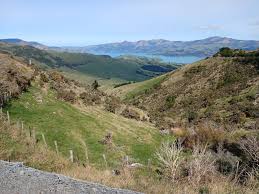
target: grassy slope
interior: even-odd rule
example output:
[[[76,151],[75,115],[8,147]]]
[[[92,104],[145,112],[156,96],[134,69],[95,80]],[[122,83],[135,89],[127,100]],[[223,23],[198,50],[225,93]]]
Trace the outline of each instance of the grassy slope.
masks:
[[[155,87],[165,80],[167,78],[168,74],[166,74],[141,82],[139,82],[122,86],[117,88],[107,90],[106,92],[117,96],[125,100],[129,100],[135,97],[136,96],[143,94],[148,91],[157,88]]]
[[[30,88],[29,92],[24,93],[20,98],[13,101],[6,109],[10,112],[11,118],[23,120],[28,127],[35,127],[37,136],[37,138],[41,140],[41,132],[45,134],[48,145],[54,149],[54,141],[56,140],[58,143],[60,151],[66,156],[68,156],[68,150],[73,149],[76,157],[78,157],[80,161],[85,161],[85,151],[84,144],[86,144],[90,162],[99,166],[105,165],[102,158],[102,154],[105,153],[108,161],[109,166],[117,166],[120,162],[123,156],[128,155],[137,162],[146,163],[148,158],[152,158],[157,146],[159,145],[162,139],[158,131],[155,130],[151,125],[124,118],[104,111],[97,107],[79,108],[73,106],[65,102],[56,100],[54,92],[46,92],[40,89],[36,85]],[[113,145],[109,146],[97,142],[102,139],[108,132],[112,132],[113,136]],[[37,99],[42,99],[42,103],[38,102]]]
[[[1,117],[0,122],[0,160],[7,160],[23,162],[27,165],[40,169],[59,172],[66,166],[67,168],[72,167],[67,160],[58,155],[52,150],[47,148],[41,143],[35,144],[29,134],[27,130],[22,130],[21,127],[17,128],[17,126],[14,122],[11,126]]]
[[[78,72],[80,71],[73,70],[69,68],[63,67],[60,68],[60,69],[65,76],[71,79],[76,80],[81,83],[85,85],[89,85],[91,84],[96,80],[97,80],[100,86],[99,89],[103,91],[105,91],[108,89],[112,88],[117,84],[125,83],[127,81],[125,80],[115,78],[107,79],[99,77],[94,76],[90,74],[84,73]]]
[[[111,78],[119,78],[125,80],[143,80],[148,78],[144,76],[136,73],[136,70],[140,68],[141,65],[135,62],[131,62],[131,63],[125,60],[121,59],[115,59],[110,57],[102,56],[98,56],[90,54],[74,53],[66,53],[52,52],[53,55],[62,58],[67,64],[71,64],[72,67],[78,71],[84,73],[90,74],[94,76],[108,79]]]

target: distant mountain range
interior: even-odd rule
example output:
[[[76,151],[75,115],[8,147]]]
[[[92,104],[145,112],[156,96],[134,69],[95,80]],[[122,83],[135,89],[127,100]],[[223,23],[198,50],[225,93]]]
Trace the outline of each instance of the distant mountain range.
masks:
[[[35,42],[28,42],[18,39],[0,39],[0,41],[10,43],[22,45],[28,45],[33,46],[37,48],[44,49],[50,49],[55,50],[72,52],[89,53],[98,53],[102,54],[109,53],[140,53],[156,55],[173,56],[203,56],[210,56],[216,53],[220,48],[225,47],[229,47],[234,49],[253,50],[259,48],[259,41],[251,40],[238,40],[230,38],[224,37],[220,37],[216,36],[200,40],[188,41],[171,41],[162,39],[150,40],[142,40],[135,42],[130,42],[126,41],[117,43],[110,43],[106,44],[94,45],[82,47],[48,47],[39,43]]]
[[[259,48],[259,41],[249,40],[238,40],[230,38],[222,37],[212,37],[200,40],[188,41],[172,41],[160,39],[156,40],[143,40],[135,42],[131,42],[123,41],[125,42],[96,45],[84,47],[76,51],[84,52],[105,53],[113,52],[132,53],[142,53],[158,55],[175,56],[184,56],[188,55],[199,56],[210,56],[216,53],[220,48],[224,47],[228,47],[236,49],[253,50]]]

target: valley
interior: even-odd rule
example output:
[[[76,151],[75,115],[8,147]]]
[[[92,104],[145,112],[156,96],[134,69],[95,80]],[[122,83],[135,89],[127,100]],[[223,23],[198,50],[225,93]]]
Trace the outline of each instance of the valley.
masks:
[[[48,51],[25,45],[20,46],[15,44],[0,43],[0,50],[24,58],[27,62],[30,60],[42,68],[46,69],[51,68],[55,68],[66,73],[66,75],[73,77],[77,77],[82,81],[88,81],[101,80],[99,81],[106,80],[102,83],[120,83],[130,81],[139,81],[148,79],[155,76],[160,75],[166,72],[172,71],[180,66],[174,63],[166,63],[155,59],[151,59],[144,57],[140,57],[126,56],[117,58],[113,58],[107,55],[96,55],[84,53],[72,53],[64,52]],[[152,67],[144,69],[143,66],[148,67]]]
[[[188,65],[178,66],[172,71],[137,83],[135,78],[135,84],[125,77],[116,83],[109,79],[100,81],[99,76],[100,68],[93,70],[89,67],[82,65],[87,61],[94,64],[101,60],[113,60],[106,56],[97,56],[89,54],[48,52],[30,47],[8,45],[4,44],[1,48],[0,61],[2,76],[0,80],[1,102],[2,102],[0,135],[0,159],[10,161],[23,161],[25,165],[39,169],[63,174],[74,178],[97,182],[108,186],[133,190],[148,193],[180,193],[184,187],[189,193],[196,193],[205,188],[213,193],[253,193],[257,190],[258,150],[258,75],[258,51],[249,51],[233,50],[226,48],[222,49],[212,57]],[[125,56],[120,61],[127,61],[127,66],[137,61],[139,65],[148,59]],[[254,186],[244,186],[233,178],[235,171],[239,171],[240,179],[245,179],[248,184]],[[110,77],[120,78],[116,72],[127,70],[114,68]],[[241,165],[243,172],[238,170],[236,165]],[[185,170],[195,174],[183,174]],[[189,186],[185,184],[187,180],[191,182]],[[99,65],[103,67],[105,61]],[[257,153],[251,156],[250,152]],[[160,67],[164,67],[163,62]]]
[[[71,1],[47,0],[41,1],[1,0],[0,22],[1,26],[0,43],[0,194],[259,194],[259,21],[259,0],[220,0],[216,1],[200,0],[193,1],[165,0],[145,0],[137,1],[127,0],[87,1],[77,0]]]

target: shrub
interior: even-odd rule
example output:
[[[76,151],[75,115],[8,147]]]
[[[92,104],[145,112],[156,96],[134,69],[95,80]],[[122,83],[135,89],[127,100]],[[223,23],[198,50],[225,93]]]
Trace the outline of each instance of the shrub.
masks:
[[[120,106],[120,102],[118,98],[114,97],[110,97],[106,99],[106,102],[104,106],[105,106],[105,110],[109,111],[110,112],[115,113],[117,108],[121,107]]]
[[[82,99],[84,104],[88,105],[99,104],[101,103],[101,93],[95,92],[96,91],[92,92],[88,92],[90,93],[84,92],[79,95],[80,99]]]
[[[210,192],[209,193],[209,188],[205,186],[206,187],[203,187],[199,188],[199,194],[209,194]]]
[[[122,111],[121,115],[127,118],[139,120],[141,119],[140,116],[140,115],[136,110],[132,109],[131,109],[128,107],[127,107]]]
[[[197,185],[209,181],[212,176],[216,173],[215,162],[216,161],[212,153],[207,151],[207,147],[202,147],[198,145],[196,146],[195,146],[192,153],[191,160],[187,164],[188,174],[188,178],[190,182],[194,185]]]
[[[181,145],[179,145],[175,142],[171,142],[167,141],[167,142],[162,143],[161,147],[156,153],[156,157],[158,160],[164,174],[172,180],[173,182],[180,178],[182,172],[181,171],[181,165],[182,165],[184,160],[183,155],[183,149]]]
[[[237,168],[240,161],[240,158],[235,156],[231,153],[227,151],[224,149],[222,144],[219,144],[218,148],[217,149],[217,153],[216,158],[217,156],[216,164],[217,170],[224,175],[232,175],[236,174]]]
[[[198,136],[199,142],[203,144],[216,144],[225,140],[226,136],[226,135],[225,131],[217,126],[218,125],[214,126],[213,127],[213,123],[207,122],[204,123],[200,123],[195,131],[197,136]]]
[[[174,96],[168,96],[166,99],[165,107],[166,106],[168,108],[170,108],[174,106],[176,97]]]
[[[216,158],[212,153],[207,150],[207,146],[196,145],[193,149],[191,153],[187,152],[180,144],[175,142],[176,141],[170,142],[168,141],[163,143],[161,147],[156,153],[156,157],[158,161],[161,168],[162,174],[171,181],[176,183],[178,181],[186,180],[193,185],[193,187],[206,184],[210,182],[215,177],[216,173],[216,168],[215,161],[216,163]]]
[[[259,139],[258,141],[257,137],[249,137],[240,141],[240,146],[242,150],[243,150],[246,155],[247,159],[247,161],[252,170],[254,170],[259,171]]]
[[[233,52],[230,48],[226,47],[224,47],[219,50],[219,54],[223,57],[229,57],[233,56]]]
[[[40,75],[40,79],[44,82],[48,82],[49,80],[49,79],[46,73],[41,73]]]
[[[96,79],[92,84],[92,88],[95,90],[100,86],[98,82],[97,81]]]
[[[60,90],[59,89],[57,97],[60,99],[62,99],[68,102],[74,103],[76,100],[76,93],[71,90],[70,91]]]
[[[191,122],[197,118],[198,116],[198,114],[196,112],[192,111],[188,111],[187,116],[188,121]]]
[[[65,78],[64,77],[62,74],[56,71],[53,71],[49,73],[49,76],[51,80],[58,82],[63,82]]]

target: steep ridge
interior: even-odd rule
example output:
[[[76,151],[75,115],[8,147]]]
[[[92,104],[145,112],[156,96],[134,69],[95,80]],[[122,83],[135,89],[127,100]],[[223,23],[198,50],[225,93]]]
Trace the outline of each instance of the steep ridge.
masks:
[[[237,50],[233,51],[231,56],[226,55],[226,51],[223,50],[213,57],[203,60],[193,64],[187,65],[171,73],[165,75],[159,83],[141,91],[141,83],[124,86],[115,90],[120,94],[119,90],[126,91],[123,96],[133,104],[138,106],[149,112],[153,121],[162,128],[169,128],[179,126],[187,126],[199,123],[208,120],[212,121],[228,130],[234,130],[240,128],[255,130],[258,129],[258,118],[259,114],[258,99],[259,95],[258,51],[245,52]],[[142,85],[144,86],[149,81],[145,81]]]

